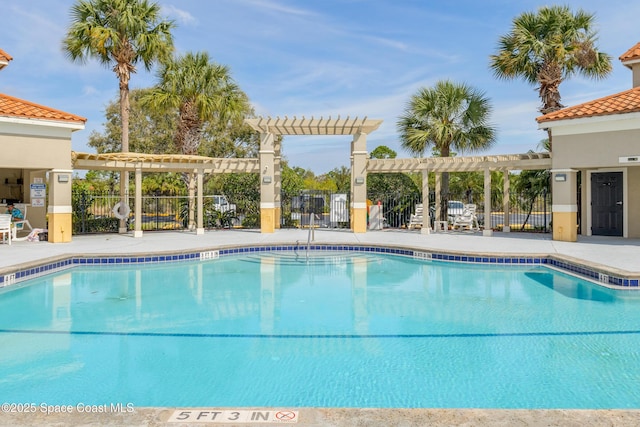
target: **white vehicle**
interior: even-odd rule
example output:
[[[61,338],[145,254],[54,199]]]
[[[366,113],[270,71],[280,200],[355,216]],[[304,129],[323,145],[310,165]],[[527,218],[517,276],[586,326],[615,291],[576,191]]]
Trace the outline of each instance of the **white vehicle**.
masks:
[[[227,198],[223,195],[214,195],[213,197],[214,205],[214,209],[220,212],[235,211],[236,209],[236,205],[234,204],[230,204]]]

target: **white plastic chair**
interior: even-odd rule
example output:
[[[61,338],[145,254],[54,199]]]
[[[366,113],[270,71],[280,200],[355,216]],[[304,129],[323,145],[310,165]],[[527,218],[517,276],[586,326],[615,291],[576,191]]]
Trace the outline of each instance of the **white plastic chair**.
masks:
[[[416,204],[415,207],[415,213],[411,214],[408,229],[412,229],[416,227],[420,227],[421,228],[423,224],[423,204]]]
[[[453,230],[460,229],[479,230],[479,223],[476,216],[476,210],[477,208],[475,204],[468,204],[464,206],[462,214],[455,216],[452,227]]]
[[[2,238],[3,244],[5,241],[8,235],[8,242],[11,246],[12,238],[12,227],[11,214],[0,214],[0,233],[2,234]]]
[[[27,218],[27,209],[28,205],[24,204],[15,204],[14,206],[21,211],[23,215],[23,219],[19,220],[13,221],[14,227],[14,238],[18,237],[17,236],[17,232],[22,231],[26,231],[25,227],[27,227],[29,231],[32,231],[33,229]]]

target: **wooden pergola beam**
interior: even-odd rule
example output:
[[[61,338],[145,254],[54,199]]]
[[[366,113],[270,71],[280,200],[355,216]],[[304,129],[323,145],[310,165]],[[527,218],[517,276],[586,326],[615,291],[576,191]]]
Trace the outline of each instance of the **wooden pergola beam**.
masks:
[[[144,172],[192,172],[196,170],[201,170],[205,173],[213,174],[226,173],[259,173],[259,160],[254,158],[214,158],[199,156],[177,155],[161,155],[138,153],[107,153],[97,154],[72,152],[72,160],[74,169],[93,170],[107,170],[130,171],[140,170]]]
[[[350,117],[344,118],[338,117],[333,119],[329,116],[326,120],[322,117],[316,119],[312,117],[308,119],[304,117],[300,118],[294,117],[292,118],[286,117],[245,119],[245,123],[249,124],[254,130],[263,134],[268,133],[276,135],[354,135],[360,133],[364,133],[368,134],[376,130],[383,121],[365,118],[361,119],[357,117],[351,118]]]
[[[551,168],[551,158],[549,153],[529,153],[525,154],[499,155],[442,158],[438,157],[420,158],[368,159],[367,169],[368,173],[394,173],[417,172],[426,169],[432,172],[468,172],[490,170],[534,170]]]

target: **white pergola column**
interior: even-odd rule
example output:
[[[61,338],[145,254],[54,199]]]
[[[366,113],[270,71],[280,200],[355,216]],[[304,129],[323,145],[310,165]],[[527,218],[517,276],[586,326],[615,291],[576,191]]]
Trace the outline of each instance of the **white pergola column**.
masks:
[[[426,167],[422,171],[422,193],[423,215],[423,223],[421,229],[421,234],[430,234],[431,231],[430,226],[430,220],[429,197],[429,188],[428,177],[429,171]]]
[[[204,190],[203,185],[203,179],[204,171],[201,169],[197,169],[197,182],[196,186],[197,202],[197,220],[196,235],[200,235],[204,234],[203,207],[203,194]]]
[[[493,232],[491,228],[491,174],[489,168],[485,168],[484,171],[484,225],[483,236],[492,236]]]
[[[142,169],[138,166],[135,170],[135,188],[134,215],[135,219],[134,226],[134,238],[143,237],[142,224]]]
[[[510,232],[510,175],[509,170],[505,170],[503,173],[503,232]]]
[[[442,219],[440,214],[441,210],[441,196],[442,178],[442,174],[439,172],[435,174],[435,221],[446,220],[448,221],[448,218]]]
[[[129,202],[128,197],[129,171],[125,170],[121,170],[120,175],[120,200],[121,206],[127,206]],[[123,234],[127,232],[126,218],[124,218],[119,220],[119,234]]]

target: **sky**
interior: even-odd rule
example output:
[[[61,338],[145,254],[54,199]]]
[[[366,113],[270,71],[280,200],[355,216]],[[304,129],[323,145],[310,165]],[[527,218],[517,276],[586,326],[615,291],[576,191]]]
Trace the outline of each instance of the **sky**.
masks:
[[[640,3],[618,0],[566,0],[558,3],[530,0],[158,0],[162,16],[175,22],[173,33],[176,53],[206,51],[214,61],[229,67],[233,78],[250,98],[256,114],[265,117],[364,118],[384,120],[379,129],[367,136],[368,151],[384,145],[396,151],[399,158],[412,156],[400,145],[396,124],[413,94],[444,79],[469,85],[485,94],[492,106],[491,123],[497,129],[497,139],[492,149],[479,153],[461,153],[457,155],[525,153],[530,150],[539,151],[538,144],[546,136],[536,124],[540,103],[536,89],[522,80],[499,80],[489,68],[489,57],[496,52],[499,36],[509,33],[514,17],[545,5],[566,4],[573,10],[581,9],[596,15],[597,47],[612,57],[613,71],[606,79],[596,81],[576,76],[562,83],[560,91],[564,105],[571,106],[631,88],[632,73],[617,58],[640,40],[640,28],[632,17],[640,15]],[[81,64],[71,62],[62,49],[62,41],[69,26],[73,0],[0,0],[0,9],[3,23],[0,27],[0,47],[14,58],[0,74],[0,93],[82,116],[88,119],[84,130],[75,132],[72,138],[73,151],[94,152],[87,144],[91,132],[103,132],[106,104],[118,99],[118,81],[113,71],[94,60]],[[349,164],[350,136],[287,136],[281,150],[291,166],[298,166],[321,174]],[[131,78],[130,89],[151,87],[157,82],[156,69],[147,71],[141,66]]]

